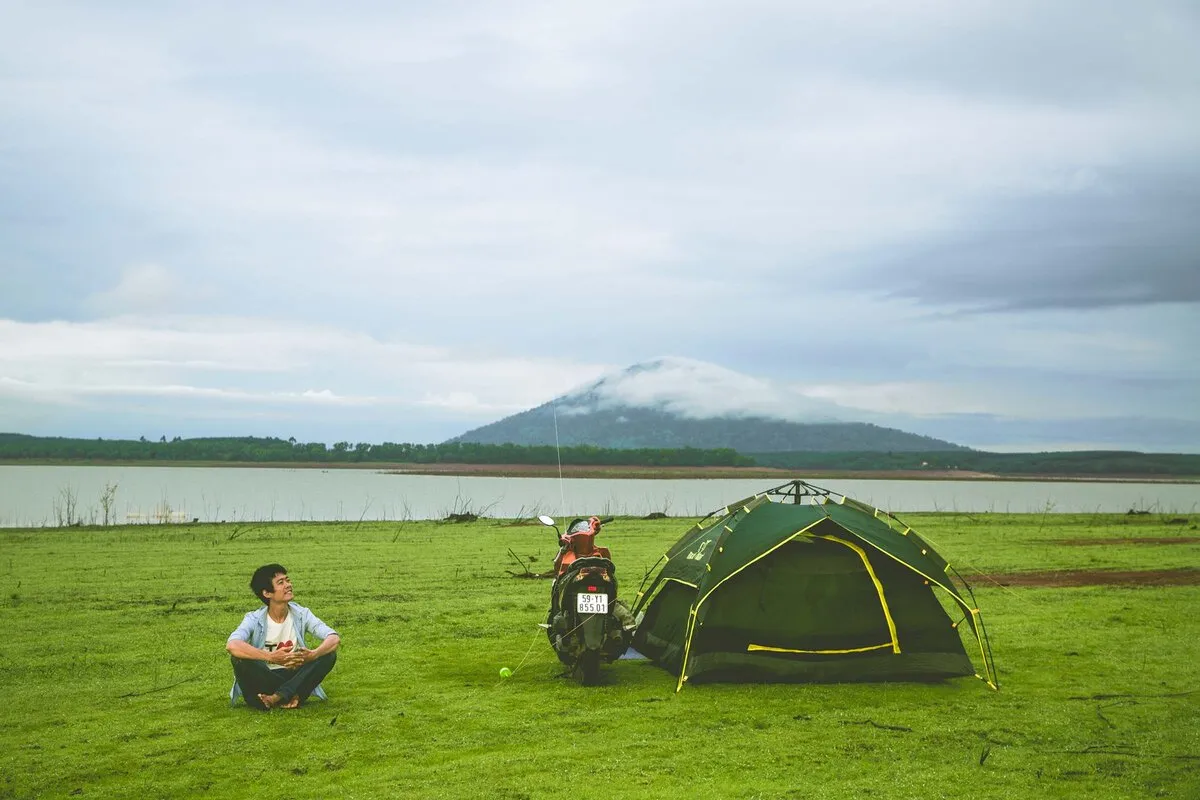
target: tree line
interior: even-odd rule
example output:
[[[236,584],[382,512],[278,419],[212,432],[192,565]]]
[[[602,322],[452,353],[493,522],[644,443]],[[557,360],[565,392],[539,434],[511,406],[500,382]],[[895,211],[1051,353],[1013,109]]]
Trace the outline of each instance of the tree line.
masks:
[[[157,462],[357,464],[385,463],[426,464],[548,465],[559,463],[578,466],[727,467],[773,467],[806,472],[869,471],[968,471],[1010,476],[1143,476],[1200,477],[1200,454],[1099,451],[1027,453],[996,453],[970,450],[918,452],[811,452],[741,453],[731,448],[604,448],[587,445],[564,446],[559,452],[553,445],[485,444],[455,441],[438,444],[339,442],[331,444],[266,437],[161,438],[156,440],[89,439],[0,434],[0,460],[11,462],[34,461],[73,462]]]
[[[161,438],[157,440],[86,439],[0,434],[0,459],[11,461],[131,461],[257,463],[362,463],[549,465],[558,464],[560,453],[554,446],[529,446],[451,442],[436,444],[341,442],[331,444],[266,437]],[[731,449],[663,448],[614,449],[583,445],[561,447],[561,463],[571,465],[598,466],[754,466],[754,460]]]
[[[1145,476],[1200,477],[1200,454],[1148,453],[1125,451],[1093,451],[1002,453],[965,450],[949,452],[854,452],[850,453],[790,452],[750,454],[757,465],[807,471],[823,470],[866,471],[966,471],[1015,476]]]

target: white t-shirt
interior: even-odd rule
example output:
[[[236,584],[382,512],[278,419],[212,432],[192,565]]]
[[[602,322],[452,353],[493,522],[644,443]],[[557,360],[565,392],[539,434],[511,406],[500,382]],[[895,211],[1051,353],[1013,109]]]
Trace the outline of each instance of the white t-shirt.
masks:
[[[269,653],[281,646],[292,646],[294,650],[299,644],[295,635],[292,617],[289,609],[288,614],[282,622],[276,622],[267,614],[266,625],[265,648]],[[272,669],[284,669],[285,666],[268,662],[268,667]]]

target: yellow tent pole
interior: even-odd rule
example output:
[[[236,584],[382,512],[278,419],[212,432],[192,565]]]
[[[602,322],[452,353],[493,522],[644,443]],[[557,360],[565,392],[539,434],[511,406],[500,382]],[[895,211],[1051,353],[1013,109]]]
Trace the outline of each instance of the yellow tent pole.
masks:
[[[685,646],[681,668],[676,690],[676,694],[681,690],[683,685],[687,678],[687,669],[691,642],[697,613],[699,606],[699,602],[690,609],[689,616],[688,625],[685,637]]]
[[[849,542],[834,536],[816,536],[812,538],[820,538],[836,542],[849,548],[858,554],[863,564],[876,589],[890,634],[893,652],[897,654],[901,652],[896,627],[888,606],[882,584],[879,580],[863,549]]]

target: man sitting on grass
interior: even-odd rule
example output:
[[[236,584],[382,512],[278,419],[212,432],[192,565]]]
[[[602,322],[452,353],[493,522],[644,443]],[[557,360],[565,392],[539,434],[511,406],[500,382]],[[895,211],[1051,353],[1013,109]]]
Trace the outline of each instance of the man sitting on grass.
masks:
[[[228,639],[227,650],[231,656],[235,679],[230,695],[231,705],[243,694],[249,706],[262,710],[277,708],[296,708],[312,694],[325,699],[320,682],[333,668],[340,636],[306,608],[292,601],[293,595],[292,585],[285,568],[278,564],[268,564],[256,570],[250,581],[251,591],[265,606],[246,614],[242,622]],[[322,641],[315,649],[306,649],[304,637],[307,633]]]

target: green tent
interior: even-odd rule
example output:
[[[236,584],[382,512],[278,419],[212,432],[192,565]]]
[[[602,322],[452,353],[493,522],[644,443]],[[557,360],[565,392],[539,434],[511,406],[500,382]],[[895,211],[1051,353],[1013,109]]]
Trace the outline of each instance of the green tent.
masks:
[[[969,587],[928,543],[890,514],[802,481],[793,481],[715,511],[683,535],[647,575],[633,610],[640,620],[633,647],[679,677],[677,692],[686,681],[830,681],[927,680],[974,674],[998,688],[984,625]],[[977,672],[966,652],[964,640],[981,661]]]

